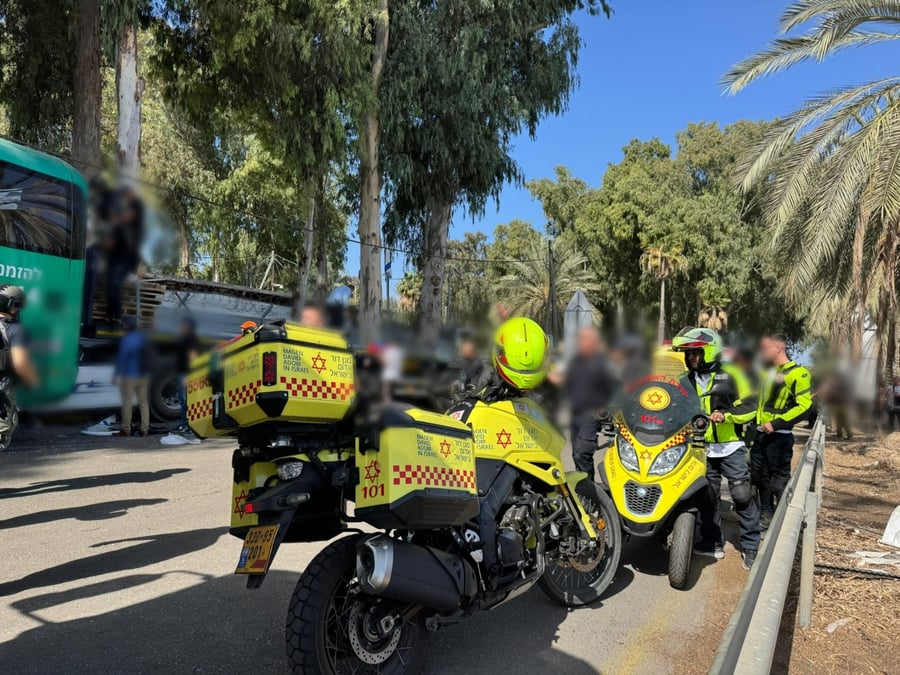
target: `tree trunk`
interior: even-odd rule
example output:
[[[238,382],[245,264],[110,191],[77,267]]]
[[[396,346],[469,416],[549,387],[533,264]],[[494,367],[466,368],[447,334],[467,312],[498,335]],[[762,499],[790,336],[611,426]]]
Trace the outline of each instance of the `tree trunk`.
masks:
[[[179,266],[181,273],[188,278],[192,278],[192,274],[190,266],[191,260],[190,242],[188,232],[188,223],[186,214],[182,213],[180,219],[178,217],[180,234],[179,238],[180,254]]]
[[[861,204],[860,213],[857,218],[852,251],[852,270],[853,300],[852,317],[850,323],[850,333],[851,357],[857,364],[862,357],[862,342],[866,312],[865,304],[866,300],[866,271],[863,267],[867,226],[867,215]]]
[[[292,318],[299,320],[306,302],[310,270],[313,258],[313,236],[317,205],[317,192],[314,184],[311,180],[308,184],[310,198],[308,214],[304,230],[303,247],[298,254],[298,274],[297,291],[295,295],[296,300],[293,310]]]
[[[660,303],[658,325],[658,342],[660,345],[664,342],[665,336],[666,317],[665,306],[666,300],[665,287],[666,281],[663,277],[660,284]]]
[[[436,346],[443,315],[441,311],[451,212],[451,204],[434,202],[432,206],[424,235],[424,256],[423,279],[418,311],[419,317],[420,336],[426,348]]]
[[[117,122],[117,156],[119,169],[126,178],[137,179],[140,174],[140,156],[142,99],[145,83],[138,73],[138,57],[137,28],[129,22],[123,26],[117,39],[116,78],[117,104],[118,115]]]
[[[316,303],[321,306],[324,306],[329,292],[328,271],[327,239],[324,231],[319,231],[316,246]]]
[[[360,167],[361,187],[358,232],[361,243],[360,250],[360,280],[359,303],[360,336],[365,344],[374,341],[379,334],[382,296],[381,275],[381,229],[380,206],[381,178],[378,151],[380,129],[377,109],[371,109],[363,116],[360,132]],[[374,23],[375,27],[374,46],[371,65],[372,94],[377,99],[387,55],[389,27],[388,0],[378,0]]]
[[[616,298],[616,326],[617,334],[620,336],[624,335],[626,331],[625,324],[625,312],[624,303],[621,297]]]
[[[78,7],[76,54],[73,72],[74,108],[72,134],[72,158],[76,168],[89,175],[98,171],[101,162],[100,137],[101,82],[100,61],[100,9],[99,0],[79,0]]]

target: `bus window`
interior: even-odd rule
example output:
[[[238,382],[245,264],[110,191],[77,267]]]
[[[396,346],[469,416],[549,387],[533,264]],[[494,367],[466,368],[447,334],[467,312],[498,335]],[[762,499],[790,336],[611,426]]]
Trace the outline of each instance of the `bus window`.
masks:
[[[73,232],[72,184],[5,162],[0,162],[0,246],[66,258],[79,258],[83,256],[83,252]]]

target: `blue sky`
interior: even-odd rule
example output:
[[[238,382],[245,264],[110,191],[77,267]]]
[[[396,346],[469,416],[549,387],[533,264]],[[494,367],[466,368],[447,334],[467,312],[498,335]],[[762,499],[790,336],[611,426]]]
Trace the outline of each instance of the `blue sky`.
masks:
[[[887,45],[845,52],[821,64],[806,64],[756,82],[736,96],[724,95],[719,79],[732,65],[758,50],[776,36],[777,20],[789,0],[693,0],[685,3],[668,0],[611,0],[615,11],[612,18],[581,16],[577,18],[584,43],[579,60],[580,87],[572,94],[568,109],[563,115],[543,121],[533,142],[527,136],[516,140],[514,154],[527,180],[553,176],[555,165],[567,165],[575,175],[597,187],[608,165],[622,160],[621,148],[632,138],[648,139],[654,136],[673,144],[675,133],[693,121],[716,121],[723,125],[742,119],[770,119],[791,110],[815,92],[896,74],[896,50]],[[462,214],[455,215],[450,237],[459,239],[467,230],[491,233],[496,225],[519,217],[541,228],[545,220],[541,208],[524,187],[507,186],[502,193],[499,209],[491,201],[483,217],[474,220]],[[358,268],[358,249],[351,244],[347,269]],[[402,275],[402,264],[394,259],[394,279]]]

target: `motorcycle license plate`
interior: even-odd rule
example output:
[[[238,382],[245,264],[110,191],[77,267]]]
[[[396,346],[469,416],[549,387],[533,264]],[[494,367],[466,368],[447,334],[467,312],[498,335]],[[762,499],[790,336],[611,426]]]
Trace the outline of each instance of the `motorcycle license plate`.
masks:
[[[277,532],[279,525],[267,525],[251,528],[244,539],[244,545],[241,551],[237,567],[235,571],[236,574],[265,574],[270,563]]]

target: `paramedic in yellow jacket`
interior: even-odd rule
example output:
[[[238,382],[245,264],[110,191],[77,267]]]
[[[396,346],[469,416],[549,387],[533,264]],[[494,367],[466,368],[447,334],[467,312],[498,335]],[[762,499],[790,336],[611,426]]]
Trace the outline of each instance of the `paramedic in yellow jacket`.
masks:
[[[780,499],[790,478],[794,439],[792,431],[794,425],[806,418],[812,403],[810,372],[790,359],[787,352],[787,338],[779,334],[771,334],[761,338],[760,355],[768,369],[761,378],[759,400],[756,418],[758,432],[751,450],[751,472],[754,484],[759,492],[761,515],[761,529],[766,530],[772,518],[776,500]]]
[[[673,350],[684,353],[689,379],[696,389],[703,410],[711,419],[705,435],[705,445],[707,457],[707,476],[710,486],[710,501],[701,516],[700,541],[695,547],[695,553],[716,558],[724,557],[719,506],[722,477],[726,478],[739,521],[743,567],[749,571],[755,561],[760,539],[758,506],[752,497],[750,474],[743,437],[743,425],[754,421],[756,414],[756,399],[748,379],[738,367],[722,363],[722,340],[716,331],[705,328],[687,328],[672,340]]]

